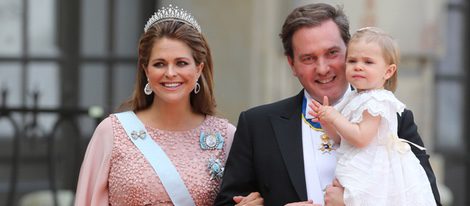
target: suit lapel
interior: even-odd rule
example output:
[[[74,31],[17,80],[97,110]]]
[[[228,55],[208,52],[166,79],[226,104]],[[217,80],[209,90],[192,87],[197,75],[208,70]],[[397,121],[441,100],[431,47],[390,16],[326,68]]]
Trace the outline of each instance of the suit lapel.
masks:
[[[298,95],[292,98],[292,101],[287,104],[284,111],[281,111],[280,115],[273,115],[271,119],[276,139],[277,139],[283,159],[294,187],[300,199],[306,201],[307,197],[305,178],[304,167],[303,149],[302,144],[301,115],[301,108],[303,96],[303,90]]]

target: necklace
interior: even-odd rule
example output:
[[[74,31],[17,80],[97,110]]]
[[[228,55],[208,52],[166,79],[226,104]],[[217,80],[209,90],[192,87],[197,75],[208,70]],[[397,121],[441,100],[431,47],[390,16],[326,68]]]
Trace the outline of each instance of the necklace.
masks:
[[[334,150],[337,148],[334,148],[334,143],[324,131],[322,128],[320,123],[318,122],[314,122],[310,119],[307,119],[306,116],[306,112],[307,100],[305,96],[304,95],[302,106],[302,118],[305,123],[313,130],[318,131],[323,133],[320,135],[321,143],[320,147],[318,149],[324,153],[329,153]]]

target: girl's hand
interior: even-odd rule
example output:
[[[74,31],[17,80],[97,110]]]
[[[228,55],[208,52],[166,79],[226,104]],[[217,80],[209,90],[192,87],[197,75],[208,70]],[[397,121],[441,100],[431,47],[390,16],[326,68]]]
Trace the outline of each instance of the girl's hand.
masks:
[[[335,127],[334,122],[341,117],[341,115],[336,109],[331,106],[329,106],[329,101],[327,96],[324,96],[323,103],[323,105],[315,101],[312,101],[309,105],[310,109],[312,110],[308,113],[314,117],[313,121],[318,122],[321,124],[322,129],[326,132],[329,137],[333,139],[335,143],[339,144],[341,140],[339,136]]]
[[[327,96],[324,96],[323,103],[323,105],[318,102],[314,101],[311,102],[308,106],[313,110],[308,113],[314,117],[313,121],[318,122],[325,124],[330,124],[341,114],[335,110],[332,106],[329,106],[329,101]]]

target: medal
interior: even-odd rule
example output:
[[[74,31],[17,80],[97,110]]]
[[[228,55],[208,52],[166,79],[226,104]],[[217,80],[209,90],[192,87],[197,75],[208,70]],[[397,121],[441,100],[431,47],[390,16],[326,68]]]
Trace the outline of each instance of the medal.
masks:
[[[308,126],[312,129],[316,131],[323,132],[323,134],[320,136],[321,140],[321,144],[319,148],[318,149],[324,153],[329,153],[334,150],[336,150],[336,148],[334,146],[334,141],[330,139],[328,135],[324,133],[324,130],[322,128],[320,123],[318,122],[314,122],[310,119],[308,119],[304,116],[306,116],[307,99],[304,97],[302,105],[302,118]]]
[[[213,133],[201,131],[200,136],[200,145],[201,149],[205,150],[222,149],[224,142],[224,140],[221,134],[218,132]]]
[[[221,162],[220,159],[217,159],[213,157],[212,156],[209,160],[208,169],[211,177],[210,180],[214,180],[215,179],[219,180],[222,178],[224,170],[224,167],[223,167]]]
[[[322,142],[320,148],[318,149],[324,153],[329,153],[333,150],[335,150],[335,148],[333,146],[332,139],[331,141],[327,134],[322,134],[321,137],[320,136]]]

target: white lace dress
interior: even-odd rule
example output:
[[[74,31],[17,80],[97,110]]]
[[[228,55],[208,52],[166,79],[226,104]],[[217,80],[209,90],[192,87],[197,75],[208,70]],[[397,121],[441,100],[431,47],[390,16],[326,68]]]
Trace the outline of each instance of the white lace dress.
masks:
[[[429,181],[424,170],[416,157],[412,152],[409,145],[397,137],[397,113],[401,114],[406,106],[389,91],[385,90],[372,90],[358,93],[357,91],[350,95],[348,104],[345,105],[341,112],[350,122],[359,123],[362,119],[363,111],[367,110],[372,116],[381,116],[381,121],[377,135],[368,146],[361,148],[357,148],[342,139],[340,146],[337,151],[338,159],[336,170],[336,175],[341,184],[345,187],[344,198],[346,205],[351,206],[367,206],[371,205],[390,206],[394,206],[398,205],[403,206],[429,206],[436,205],[430,185]]]

